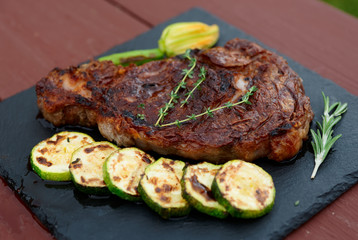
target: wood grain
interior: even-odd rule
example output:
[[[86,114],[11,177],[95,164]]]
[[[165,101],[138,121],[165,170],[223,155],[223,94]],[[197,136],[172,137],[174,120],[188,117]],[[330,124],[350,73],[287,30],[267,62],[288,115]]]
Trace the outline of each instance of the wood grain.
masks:
[[[7,186],[1,177],[0,179],[0,197],[1,201],[0,208],[0,239],[8,240],[27,239],[45,240],[49,239],[53,239],[50,233],[48,233],[26,207],[20,203],[20,201],[15,195]]]
[[[23,1],[0,1],[0,68],[1,72],[0,91],[0,98],[6,98],[33,85],[53,68],[57,66],[62,67],[79,63],[94,57],[113,46],[128,40],[145,31],[149,28],[124,12],[105,1],[90,0],[86,1],[48,1],[44,0],[32,1]]]

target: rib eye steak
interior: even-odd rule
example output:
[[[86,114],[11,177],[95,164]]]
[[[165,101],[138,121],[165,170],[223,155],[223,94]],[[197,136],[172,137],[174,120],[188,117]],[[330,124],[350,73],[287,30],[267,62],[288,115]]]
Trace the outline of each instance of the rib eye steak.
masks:
[[[104,137],[122,146],[136,146],[144,150],[152,150],[161,154],[172,154],[190,159],[220,163],[233,159],[241,159],[249,161],[265,157],[278,161],[289,159],[297,154],[306,138],[313,115],[309,98],[305,95],[302,80],[288,65],[283,58],[249,41],[241,39],[232,39],[223,47],[217,47],[207,50],[191,50],[191,57],[197,60],[193,77],[186,80],[186,88],[180,89],[178,94],[183,100],[199,78],[200,68],[206,68],[206,78],[194,92],[187,104],[180,108],[180,102],[169,110],[164,119],[164,124],[183,119],[190,115],[204,112],[209,107],[213,109],[228,102],[234,103],[240,100],[250,87],[256,86],[258,90],[250,98],[251,105],[241,104],[215,112],[213,118],[207,114],[185,123],[179,127],[175,125],[163,127],[155,126],[159,110],[169,101],[171,92],[183,78],[183,70],[188,68],[190,61],[182,56],[147,63],[140,66],[131,65],[127,67],[117,66],[108,61],[101,62],[95,61],[80,66],[63,69],[55,68],[37,83],[36,88],[38,106],[47,120],[58,126],[67,124],[89,126],[97,126]]]

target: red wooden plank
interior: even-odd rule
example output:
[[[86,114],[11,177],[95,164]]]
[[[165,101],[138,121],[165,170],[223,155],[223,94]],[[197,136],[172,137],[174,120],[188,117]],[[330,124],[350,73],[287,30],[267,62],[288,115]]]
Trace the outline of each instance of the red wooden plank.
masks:
[[[48,1],[44,0],[30,1],[0,1],[0,79],[0,98],[6,98],[31,86],[53,68],[57,66],[66,66],[84,61],[106,50],[112,46],[126,41],[147,30],[148,27],[134,19],[126,13],[106,2],[93,0],[87,1]]]
[[[23,239],[32,239],[41,240],[52,239],[52,237],[33,217],[29,210],[27,209],[21,204],[12,191],[12,190],[7,187],[5,182],[0,178],[0,197],[1,201],[0,208],[0,239],[8,240]]]

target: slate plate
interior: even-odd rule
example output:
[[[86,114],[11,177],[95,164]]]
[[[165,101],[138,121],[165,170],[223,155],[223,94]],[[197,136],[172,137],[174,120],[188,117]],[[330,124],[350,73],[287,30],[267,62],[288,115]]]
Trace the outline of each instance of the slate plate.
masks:
[[[356,183],[358,176],[358,161],[355,148],[358,144],[358,99],[343,89],[290,59],[287,58],[290,66],[304,79],[304,85],[307,94],[311,99],[313,109],[316,114],[315,121],[319,120],[323,110],[322,90],[334,101],[338,100],[349,104],[349,110],[337,126],[335,131],[344,135],[337,143],[325,162],[321,167],[315,180],[309,179],[314,165],[314,158],[308,142],[294,162],[279,164],[262,160],[256,162],[272,175],[276,186],[277,193],[275,205],[271,213],[259,219],[251,220],[230,219],[218,220],[194,211],[187,217],[174,220],[163,220],[143,204],[130,203],[119,199],[114,196],[106,197],[96,197],[84,195],[76,190],[71,182],[56,183],[42,180],[29,168],[28,159],[32,147],[42,140],[64,129],[85,131],[98,140],[102,139],[96,130],[68,127],[57,129],[52,127],[45,121],[37,118],[38,111],[34,87],[6,100],[0,104],[0,131],[2,136],[0,140],[0,175],[6,179],[10,187],[17,191],[23,200],[57,239],[207,239],[281,239],[319,211]],[[115,47],[104,54],[142,48],[152,48],[156,46],[162,30],[167,24],[179,21],[199,20],[210,24],[215,23],[220,25],[221,35],[218,45],[222,45],[227,41],[235,37],[245,38],[257,42],[257,40],[200,9],[193,9],[181,15],[124,44]],[[299,199],[299,206],[294,205]]]

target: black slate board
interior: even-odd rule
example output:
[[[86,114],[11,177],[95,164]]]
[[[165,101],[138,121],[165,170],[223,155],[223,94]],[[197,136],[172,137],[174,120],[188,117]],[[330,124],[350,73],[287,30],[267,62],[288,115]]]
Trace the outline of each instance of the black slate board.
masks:
[[[130,203],[119,199],[114,196],[106,197],[91,197],[78,192],[71,183],[56,183],[42,180],[29,168],[28,159],[32,147],[42,140],[64,129],[79,130],[89,133],[97,140],[102,139],[96,130],[68,127],[59,129],[53,128],[43,120],[37,118],[38,111],[34,87],[0,103],[0,131],[2,136],[0,140],[0,174],[19,195],[34,213],[57,239],[202,239],[281,239],[322,209],[357,182],[358,174],[358,164],[356,150],[358,143],[358,99],[330,81],[295,62],[287,58],[290,66],[304,79],[304,85],[307,94],[311,99],[313,109],[316,114],[315,121],[319,120],[323,110],[322,90],[334,101],[338,100],[349,104],[349,109],[334,132],[344,134],[321,167],[315,180],[309,179],[314,165],[314,158],[308,141],[295,162],[279,164],[262,160],[256,162],[273,176],[277,192],[276,202],[272,212],[261,218],[253,220],[228,219],[218,220],[194,211],[187,217],[173,220],[163,220],[143,204]],[[198,20],[210,24],[215,23],[220,26],[221,36],[218,45],[222,45],[227,41],[235,37],[244,38],[257,42],[257,40],[200,9],[195,8],[162,24],[126,43],[115,47],[104,54],[135,49],[155,47],[163,27],[172,22]],[[294,205],[299,199],[299,206]]]

